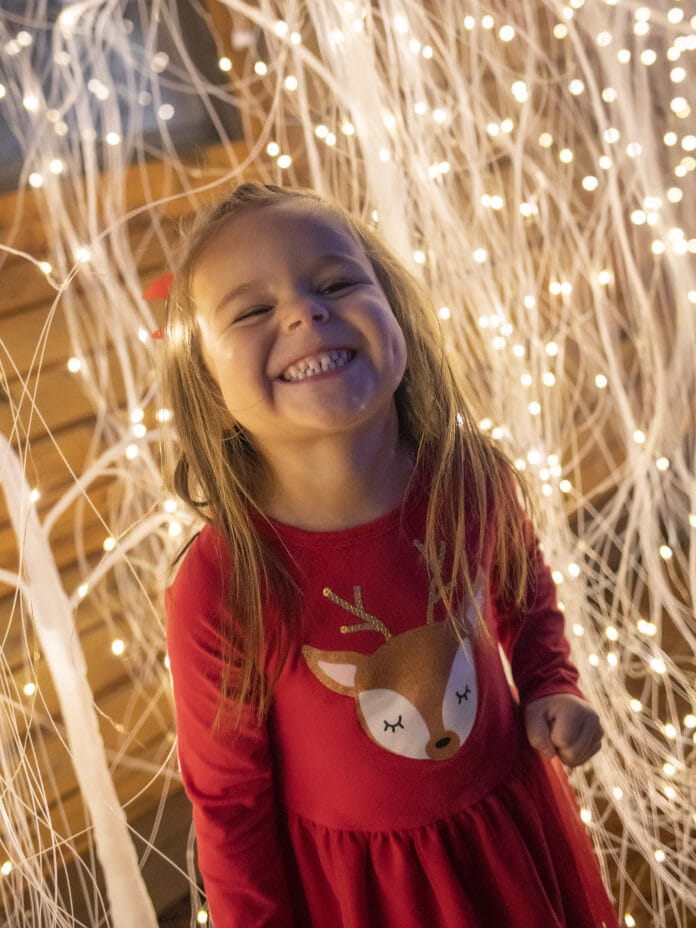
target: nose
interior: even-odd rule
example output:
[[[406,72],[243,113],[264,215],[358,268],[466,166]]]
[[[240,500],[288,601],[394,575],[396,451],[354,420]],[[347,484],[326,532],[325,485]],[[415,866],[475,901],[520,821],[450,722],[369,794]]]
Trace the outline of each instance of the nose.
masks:
[[[307,325],[317,324],[321,324],[329,320],[329,312],[326,306],[319,301],[313,298],[298,298],[291,301],[288,305],[285,312],[285,326],[288,331],[294,331]]]

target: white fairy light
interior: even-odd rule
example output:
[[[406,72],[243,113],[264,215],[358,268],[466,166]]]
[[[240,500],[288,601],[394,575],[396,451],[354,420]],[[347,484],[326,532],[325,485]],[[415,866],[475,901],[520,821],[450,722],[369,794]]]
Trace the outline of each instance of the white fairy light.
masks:
[[[291,156],[287,154],[283,154],[278,157],[277,162],[278,167],[282,169],[286,169],[290,167],[292,160]]]
[[[116,638],[112,641],[111,645],[111,649],[112,653],[116,656],[120,656],[124,654],[126,649],[125,642],[121,639]]]
[[[296,90],[298,86],[298,82],[297,78],[293,75],[288,75],[284,81],[284,86],[287,91],[292,92]]]
[[[116,539],[112,536],[107,536],[104,540],[102,546],[105,552],[109,552],[114,550],[116,546]]]
[[[519,80],[512,83],[511,91],[514,97],[518,102],[523,103],[529,99],[529,94],[527,86],[524,81]]]
[[[254,65],[254,72],[259,76],[265,76],[268,72],[268,67],[266,63],[261,60],[257,60]]]
[[[606,375],[600,373],[595,376],[595,384],[599,389],[603,389],[607,387],[608,383],[608,379],[607,379]]]
[[[224,56],[218,60],[218,66],[220,70],[226,73],[230,72],[232,69],[232,61],[228,57]]]
[[[637,627],[640,632],[648,636],[653,637],[656,635],[657,629],[655,623],[646,620],[641,618],[637,623]]]

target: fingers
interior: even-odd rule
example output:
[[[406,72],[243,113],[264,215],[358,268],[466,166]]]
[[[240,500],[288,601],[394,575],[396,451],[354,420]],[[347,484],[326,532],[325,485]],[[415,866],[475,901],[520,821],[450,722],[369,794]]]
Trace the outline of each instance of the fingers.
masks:
[[[549,759],[553,758],[556,754],[556,749],[551,739],[551,725],[542,706],[534,703],[527,707],[526,718],[526,731],[528,740],[532,747]]]
[[[527,734],[531,745],[547,757],[558,756],[565,765],[574,767],[585,763],[600,749],[603,733],[597,713],[585,702],[574,695],[566,694],[558,694],[553,696],[543,698],[529,704],[526,711]]]

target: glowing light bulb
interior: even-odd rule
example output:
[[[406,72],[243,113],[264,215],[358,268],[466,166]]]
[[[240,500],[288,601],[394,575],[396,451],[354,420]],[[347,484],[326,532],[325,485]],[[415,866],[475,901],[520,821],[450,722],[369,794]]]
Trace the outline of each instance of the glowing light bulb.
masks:
[[[512,84],[511,91],[513,96],[518,102],[523,103],[527,101],[529,97],[528,89],[524,81],[516,81]]]
[[[281,149],[278,143],[274,141],[270,141],[266,147],[266,153],[271,157],[277,157],[280,153]]]
[[[447,306],[439,307],[438,314],[441,319],[446,320],[451,318],[451,311]]]
[[[282,169],[286,169],[290,167],[292,160],[291,156],[285,154],[278,156],[277,163],[278,167]]]
[[[652,637],[655,636],[657,629],[655,624],[641,618],[638,620],[637,625],[638,630],[642,633]]]
[[[32,172],[29,177],[29,183],[33,188],[38,189],[42,187],[44,183],[44,178],[40,173],[36,172]]]
[[[662,849],[656,849],[654,852],[654,857],[657,862],[660,863],[664,862],[666,858],[666,852]]]
[[[570,481],[566,479],[564,479],[559,482],[559,488],[562,493],[566,494],[570,493],[572,489],[572,485]]]
[[[72,373],[76,373],[80,371],[82,367],[82,363],[80,359],[76,357],[71,357],[67,363],[68,370]]]
[[[288,75],[284,81],[284,86],[287,91],[292,92],[296,90],[298,86],[298,81],[296,77],[292,75]]]
[[[666,667],[665,663],[661,658],[657,657],[653,657],[650,661],[650,666],[656,673],[661,675],[666,672]]]
[[[228,57],[224,56],[219,59],[218,64],[219,69],[224,72],[230,72],[232,69],[232,62]]]
[[[89,591],[89,585],[86,583],[82,583],[78,588],[77,592],[80,599],[84,599]]]
[[[41,498],[41,494],[38,488],[33,488],[30,493],[30,499],[32,503],[36,503]]]
[[[588,175],[583,178],[582,183],[583,188],[587,191],[591,192],[597,189],[599,182],[596,176],[592,175]]]
[[[626,913],[624,916],[624,923],[627,928],[635,928],[636,924],[635,920],[630,913]]]
[[[209,920],[208,913],[204,909],[200,909],[196,915],[196,920],[199,925],[207,925]]]
[[[612,793],[615,799],[620,800],[622,799],[624,794],[622,788],[618,786],[615,786],[612,791]]]
[[[259,76],[265,76],[268,72],[268,68],[267,64],[263,61],[260,60],[255,62],[254,67],[255,73]]]
[[[665,561],[670,560],[673,556],[673,552],[670,546],[663,544],[658,549],[660,557]]]
[[[116,656],[122,656],[126,649],[125,642],[120,639],[115,639],[111,644],[111,649],[112,653]]]
[[[603,389],[607,387],[608,383],[607,377],[603,374],[597,374],[595,377],[595,384],[599,389]]]
[[[641,711],[643,707],[639,699],[634,698],[629,701],[629,706],[632,712],[637,713]]]
[[[109,552],[115,549],[116,545],[116,540],[111,536],[106,537],[103,542],[103,547],[104,551]]]
[[[588,824],[592,821],[592,815],[590,810],[583,807],[580,811],[580,816],[583,823]]]
[[[579,79],[573,79],[569,85],[569,92],[573,95],[577,96],[583,93],[585,86],[583,81]]]
[[[27,682],[23,688],[23,692],[25,696],[29,697],[33,696],[36,692],[37,688],[35,682]]]
[[[4,876],[8,876],[12,872],[13,868],[13,864],[7,859],[0,867],[0,873]]]
[[[633,441],[637,444],[644,444],[646,440],[646,435],[642,430],[638,429],[633,432]]]
[[[603,88],[601,96],[605,103],[612,103],[616,101],[618,95],[616,90],[612,87]]]

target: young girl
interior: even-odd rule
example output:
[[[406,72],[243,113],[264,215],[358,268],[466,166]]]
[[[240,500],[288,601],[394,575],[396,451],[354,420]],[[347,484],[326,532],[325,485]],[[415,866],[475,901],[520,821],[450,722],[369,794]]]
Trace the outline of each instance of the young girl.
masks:
[[[601,928],[617,928],[614,916],[559,764],[583,764],[598,750],[602,734],[598,718],[579,692],[548,570],[519,503],[514,469],[475,426],[444,350],[436,314],[423,291],[368,226],[312,192],[246,183],[196,223],[175,276],[166,325],[166,375],[182,450],[174,475],[177,491],[208,523],[190,546],[167,595],[168,637],[183,782],[193,805],[199,863],[215,928]],[[499,657],[499,642],[510,660],[517,696],[513,696]]]

